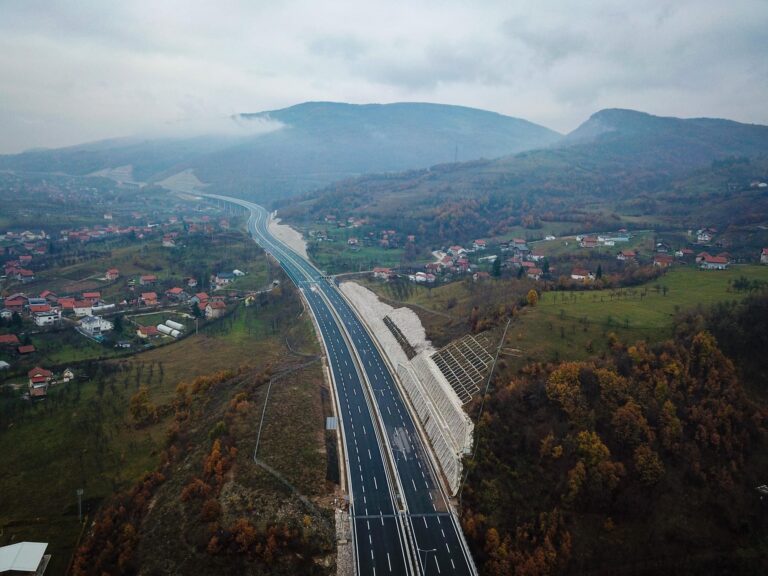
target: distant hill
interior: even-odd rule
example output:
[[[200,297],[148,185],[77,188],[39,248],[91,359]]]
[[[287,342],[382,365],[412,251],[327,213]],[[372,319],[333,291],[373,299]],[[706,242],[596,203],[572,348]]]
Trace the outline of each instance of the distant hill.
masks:
[[[633,206],[649,195],[662,200],[671,200],[664,194],[699,171],[740,157],[758,159],[768,157],[768,126],[742,124],[726,120],[665,118],[634,111],[610,109],[598,112],[572,133],[548,148],[524,152],[492,160],[444,165],[400,174],[372,175],[333,184],[296,202],[280,205],[282,215],[290,219],[312,219],[324,213],[347,210],[352,215],[373,217],[385,225],[424,231],[423,235],[435,243],[500,234],[514,226],[524,225],[535,229],[538,219],[561,220],[593,224],[619,208],[642,213],[642,205]],[[764,162],[747,163],[739,172],[739,179],[764,177]]]
[[[370,172],[391,172],[424,167],[439,163],[497,157],[549,145],[562,138],[558,133],[527,121],[477,109],[436,104],[412,103],[354,105],[328,102],[310,102],[284,109],[252,114],[240,114],[230,119],[233,126],[230,135],[187,139],[115,140],[56,150],[35,151],[11,156],[0,156],[0,169],[43,172],[56,171],[74,174],[87,174],[131,165],[134,180],[157,181],[189,169],[212,190],[265,200],[277,198],[327,185],[333,181]],[[250,136],[253,126],[280,128]]]

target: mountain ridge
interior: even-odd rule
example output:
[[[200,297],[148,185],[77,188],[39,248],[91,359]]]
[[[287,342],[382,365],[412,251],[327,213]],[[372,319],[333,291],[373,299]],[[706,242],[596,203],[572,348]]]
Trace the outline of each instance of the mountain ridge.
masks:
[[[224,135],[187,138],[143,139],[139,138],[113,139],[61,149],[32,152],[0,157],[0,168],[33,171],[55,170],[80,175],[131,165],[138,181],[157,182],[184,170],[193,170],[198,178],[220,192],[267,201],[324,186],[334,181],[370,172],[402,171],[462,159],[491,158],[548,145],[563,137],[556,132],[525,120],[474,108],[430,103],[350,104],[335,102],[306,102],[282,109],[233,115],[227,120],[243,130]]]

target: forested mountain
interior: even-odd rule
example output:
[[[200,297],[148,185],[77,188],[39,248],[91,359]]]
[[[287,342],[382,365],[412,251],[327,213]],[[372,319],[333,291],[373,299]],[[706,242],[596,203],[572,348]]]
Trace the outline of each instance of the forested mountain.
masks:
[[[644,343],[625,344],[613,339],[610,355],[596,361],[529,367],[526,372],[488,397],[477,439],[479,450],[463,500],[463,523],[485,575],[593,574],[763,574],[765,569],[765,508],[755,487],[764,482],[766,430],[766,410],[747,397],[732,362],[721,352],[712,334],[680,325],[677,338],[652,348]]]
[[[721,120],[664,118],[627,110],[602,110],[554,146],[491,160],[449,164],[398,174],[370,175],[333,184],[296,202],[279,206],[286,218],[314,218],[328,212],[370,217],[384,225],[416,231],[435,243],[495,235],[517,225],[535,228],[542,219],[571,221],[582,224],[607,218],[619,208],[637,213],[652,211],[654,202],[696,195],[696,177],[710,172],[720,187],[713,192],[737,200],[742,190],[746,192],[752,179],[764,179],[768,173],[768,127]],[[713,216],[729,210],[719,201]],[[707,183],[700,190],[712,193]],[[687,210],[702,207],[697,202]]]
[[[250,197],[263,201],[314,189],[338,180],[370,172],[402,171],[450,161],[497,157],[548,145],[562,138],[555,132],[527,121],[477,109],[436,104],[412,103],[354,105],[328,102],[310,102],[284,109],[254,114],[240,114],[230,119],[226,136],[202,136],[194,138],[126,139],[107,141],[56,150],[33,151],[11,156],[0,156],[0,169],[78,174],[131,165],[134,179],[140,181],[156,181],[190,168],[196,177],[218,192]]]

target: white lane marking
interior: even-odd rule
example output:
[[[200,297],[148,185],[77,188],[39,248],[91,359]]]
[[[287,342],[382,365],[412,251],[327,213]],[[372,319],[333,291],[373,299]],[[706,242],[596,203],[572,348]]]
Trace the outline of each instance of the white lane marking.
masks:
[[[392,567],[391,563],[390,556],[389,552],[387,552],[387,559],[390,573],[391,571],[392,573]]]
[[[438,574],[442,572],[441,571],[439,563],[437,559],[437,558],[436,554],[434,557],[436,566],[437,566]]]

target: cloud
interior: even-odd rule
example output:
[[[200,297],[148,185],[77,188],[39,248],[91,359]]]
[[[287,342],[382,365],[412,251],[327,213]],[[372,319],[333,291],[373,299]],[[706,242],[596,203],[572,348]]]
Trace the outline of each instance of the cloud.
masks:
[[[216,3],[136,0],[122,3],[81,0],[76,3],[55,0],[0,1],[0,153],[38,146],[57,146],[102,138],[150,133],[241,130],[230,118],[239,113],[281,108],[312,99],[354,102],[432,101],[478,107],[532,120],[562,131],[570,130],[601,107],[629,107],[665,115],[729,117],[740,121],[768,123],[768,109],[762,104],[768,89],[768,60],[764,46],[768,19],[768,4],[763,0],[655,0],[631,4],[605,0],[575,3],[565,0],[511,2],[492,0],[474,3],[458,0],[291,1],[278,3],[231,0]]]

